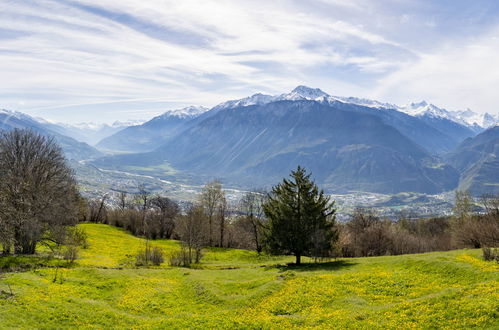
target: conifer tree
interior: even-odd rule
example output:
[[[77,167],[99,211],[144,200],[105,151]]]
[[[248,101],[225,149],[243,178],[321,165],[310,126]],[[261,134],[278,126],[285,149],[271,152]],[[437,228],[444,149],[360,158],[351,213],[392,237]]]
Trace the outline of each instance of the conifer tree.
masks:
[[[265,229],[265,239],[266,249],[271,253],[292,253],[296,258],[296,264],[301,264],[301,256],[324,256],[324,253],[330,251],[333,243],[337,238],[335,227],[335,214],[334,201],[331,202],[310,178],[310,174],[306,174],[306,170],[298,166],[297,170],[291,172],[291,180],[285,179],[279,184],[273,188],[263,206],[268,222]]]

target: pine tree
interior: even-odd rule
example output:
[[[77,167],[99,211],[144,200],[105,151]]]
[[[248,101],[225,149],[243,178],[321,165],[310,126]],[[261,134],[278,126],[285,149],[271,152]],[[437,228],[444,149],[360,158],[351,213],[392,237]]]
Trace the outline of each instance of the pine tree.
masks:
[[[310,178],[310,174],[306,174],[306,170],[298,166],[297,170],[290,173],[291,180],[285,179],[279,184],[273,188],[267,200],[263,206],[268,222],[265,229],[265,241],[267,250],[271,253],[292,253],[296,258],[296,264],[301,264],[301,256],[306,255],[316,257],[323,257],[325,252],[329,252],[334,241],[337,237],[335,227],[335,211],[334,204],[317,186]]]

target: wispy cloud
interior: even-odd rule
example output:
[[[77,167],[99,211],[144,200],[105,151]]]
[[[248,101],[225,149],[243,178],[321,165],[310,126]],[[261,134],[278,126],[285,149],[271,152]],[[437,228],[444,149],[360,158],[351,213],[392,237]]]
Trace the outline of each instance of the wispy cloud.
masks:
[[[475,89],[495,81],[495,69],[488,70],[475,61],[486,59],[493,66],[492,53],[497,54],[497,43],[487,44],[486,40],[493,37],[496,20],[493,16],[495,6],[491,4],[479,23],[468,22],[466,31],[461,25],[457,32],[438,21],[450,8],[421,5],[414,1],[320,0],[307,2],[289,1],[233,1],[207,0],[203,1],[123,0],[110,1],[92,0],[42,0],[37,2],[4,0],[0,5],[0,107],[11,108],[58,120],[114,120],[126,111],[132,111],[134,116],[141,117],[140,108],[146,109],[144,116],[173,107],[195,104],[210,106],[229,98],[241,97],[254,92],[280,93],[300,84],[309,84],[337,94],[380,97],[389,100],[405,101],[425,97],[454,107],[452,94],[467,89],[466,81],[472,82]],[[495,100],[491,94],[478,103],[469,98],[458,99],[464,105],[490,111]],[[464,64],[484,71],[477,78],[472,69],[463,69]],[[465,51],[454,54],[451,50],[457,45]],[[425,78],[425,72],[432,75],[431,83]],[[446,77],[460,77],[460,83]],[[435,92],[445,88],[445,94]],[[474,10],[469,16],[478,15]]]

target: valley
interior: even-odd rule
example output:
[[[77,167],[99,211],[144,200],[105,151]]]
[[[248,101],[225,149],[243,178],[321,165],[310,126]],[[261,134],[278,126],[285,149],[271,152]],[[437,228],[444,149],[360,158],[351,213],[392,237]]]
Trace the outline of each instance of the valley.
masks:
[[[257,94],[238,100],[227,101],[212,108],[194,107],[169,111],[148,121],[127,124],[116,123],[111,126],[84,124],[73,126],[40,121],[24,114],[6,111],[0,113],[3,128],[28,127],[55,137],[62,147],[74,170],[84,197],[97,199],[113,191],[134,192],[138,184],[143,183],[152,193],[162,193],[182,202],[193,201],[206,182],[217,179],[222,182],[231,201],[237,201],[245,191],[255,189],[268,190],[298,164],[311,171],[316,182],[335,199],[339,208],[338,217],[348,218],[356,207],[373,208],[382,216],[395,218],[402,212],[426,217],[451,214],[454,189],[468,190],[476,196],[499,193],[499,168],[497,164],[499,144],[495,123],[499,123],[499,118],[486,114],[482,117],[470,111],[449,111],[423,101],[402,106],[359,98],[332,96],[319,89],[299,86],[289,93],[274,96]],[[73,139],[78,137],[97,146]]]

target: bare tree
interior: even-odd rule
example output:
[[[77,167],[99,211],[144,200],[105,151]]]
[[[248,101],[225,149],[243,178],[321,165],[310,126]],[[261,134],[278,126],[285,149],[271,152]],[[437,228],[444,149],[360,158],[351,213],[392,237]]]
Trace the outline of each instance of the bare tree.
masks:
[[[222,247],[224,246],[224,235],[226,227],[226,223],[229,212],[229,208],[227,200],[225,196],[222,196],[222,197],[219,203],[218,210],[218,215],[220,234],[219,246]]]
[[[157,229],[156,231],[159,238],[165,238],[169,239],[172,235],[175,227],[175,219],[179,213],[180,209],[177,203],[167,197],[157,196],[151,199],[151,204],[155,210],[152,216],[152,219]]]
[[[245,222],[249,225],[255,246],[256,251],[260,254],[263,249],[261,239],[260,230],[261,232],[262,221],[264,217],[264,213],[262,205],[264,204],[265,200],[266,193],[262,191],[250,191],[245,194],[242,198],[239,203],[239,210],[242,214]]]
[[[213,244],[213,221],[216,215],[219,210],[220,204],[224,197],[224,193],[222,190],[222,184],[217,180],[215,180],[207,184],[206,184],[202,191],[200,198],[200,202],[203,208],[208,219],[209,227],[209,234],[208,238],[210,247]]]
[[[150,205],[150,201],[149,197],[151,193],[146,188],[145,184],[139,184],[137,188],[138,192],[137,193],[137,202],[140,210],[142,214],[142,228],[143,234],[147,239],[147,223],[146,219],[147,215],[147,211]]]
[[[109,194],[105,193],[98,199],[94,199],[90,201],[89,202],[89,221],[97,223],[103,223],[106,217],[106,203],[109,198]]]
[[[185,215],[180,217],[178,222],[177,229],[182,245],[181,256],[183,265],[187,266],[192,263],[199,263],[201,256],[201,252],[207,240],[205,226],[205,219],[206,215],[203,207],[199,205],[192,205],[189,206]]]
[[[72,170],[67,166],[66,161],[60,148],[52,138],[48,138],[29,130],[14,129],[0,134],[0,232],[2,232],[2,244],[13,245],[15,253],[34,254],[38,242],[48,237],[53,228],[75,223],[77,219],[79,196]],[[4,246],[4,253],[10,248]]]
[[[117,192],[118,208],[122,211],[124,211],[129,205],[128,194],[126,191],[122,190]]]

